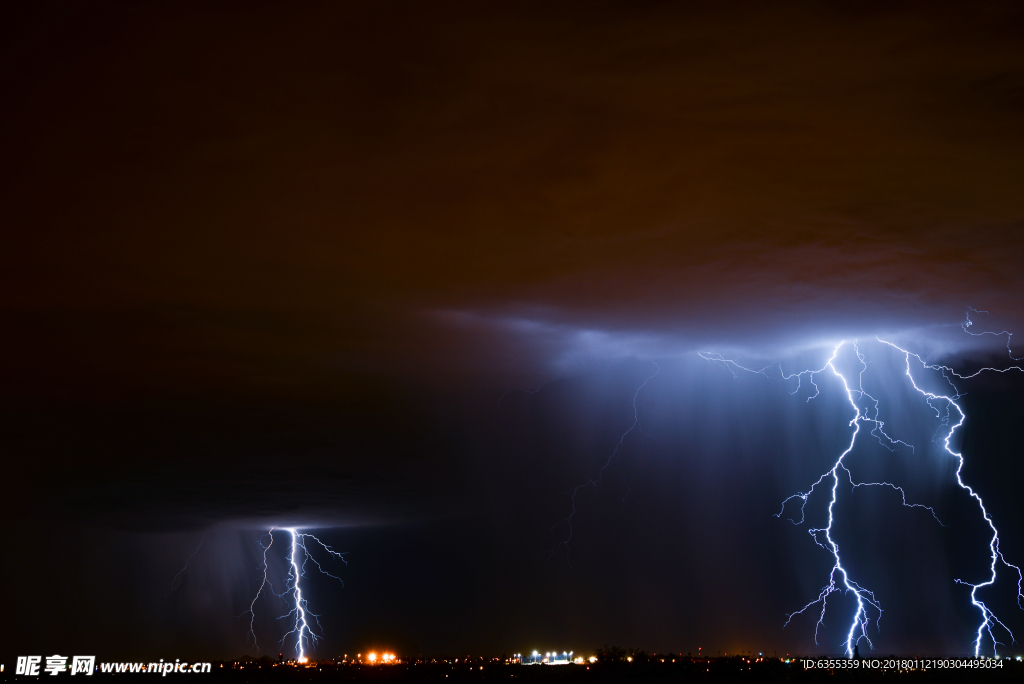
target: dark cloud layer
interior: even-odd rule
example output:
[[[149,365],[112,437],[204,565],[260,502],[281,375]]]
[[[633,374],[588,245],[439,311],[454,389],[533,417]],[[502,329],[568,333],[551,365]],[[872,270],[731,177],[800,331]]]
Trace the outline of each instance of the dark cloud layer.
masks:
[[[16,384],[25,392],[96,392],[104,385],[206,383],[213,390],[271,384],[274,392],[344,369],[449,374],[475,353],[453,334],[424,325],[422,313],[438,310],[515,314],[543,308],[547,323],[617,331],[684,333],[697,341],[719,342],[853,321],[920,324],[953,321],[967,304],[1018,316],[1023,140],[1019,125],[1024,89],[1019,8],[1012,4],[962,8],[697,5],[520,6],[503,10],[456,4],[423,8],[373,3],[294,8],[181,5],[158,7],[32,6],[7,25],[5,212],[17,228],[5,253],[3,298],[18,353],[29,355]],[[41,360],[39,346],[57,339],[75,341]],[[142,372],[125,371],[126,357]]]
[[[723,508],[735,498],[756,513],[803,483],[782,481],[813,449],[772,422],[806,425],[776,407],[757,420],[772,448],[750,435],[716,451],[728,420],[689,421],[705,400],[733,418],[762,405],[735,396],[693,366],[697,348],[729,351],[754,360],[807,360],[838,339],[888,334],[937,359],[1006,364],[1004,338],[966,336],[961,326],[969,305],[981,309],[975,330],[1023,330],[1024,13],[1016,2],[957,6],[713,3],[353,4],[25,4],[7,7],[0,25],[4,246],[0,253],[0,417],[10,487],[3,504],[7,519],[36,534],[54,534],[97,565],[76,588],[113,581],[101,568],[139,566],[135,597],[164,584],[158,570],[190,552],[191,534],[214,528],[223,540],[275,523],[345,529],[357,557],[379,559],[352,609],[368,632],[418,648],[491,648],[527,633],[674,648],[698,638],[690,619],[713,625],[723,648],[756,641],[808,648],[805,637],[777,637],[775,615],[793,607],[818,576],[788,559],[798,543],[776,545],[778,530]],[[550,552],[549,528],[564,517],[566,491],[592,475],[631,417],[630,398],[653,360],[677,371],[641,409],[676,427],[660,446],[640,441],[625,468],[649,507],[619,506],[621,482],[597,493],[573,571]],[[784,583],[743,633],[728,630],[757,598],[731,599],[722,610],[688,591],[713,575],[734,583],[723,559],[778,568],[762,580]],[[132,637],[139,652],[164,639],[198,648],[242,649],[237,636],[183,637],[197,613],[212,622],[239,597],[213,599],[189,596],[165,626]],[[979,411],[1005,416],[1015,387],[1011,378],[977,387]],[[245,574],[238,556],[206,574],[211,586],[228,587]],[[974,448],[1013,448],[994,421]],[[449,640],[430,637],[429,616],[446,611]],[[961,604],[945,597],[930,615],[944,625]],[[339,648],[360,638],[355,627],[335,625]],[[62,582],[60,573],[39,572],[37,593]],[[98,645],[117,643],[119,626],[105,621]],[[418,626],[396,637],[380,614]],[[45,625],[33,622],[17,643],[36,643]],[[718,483],[734,498],[708,499],[706,483]],[[377,605],[387,581],[409,586]],[[694,560],[710,535],[714,562]],[[947,547],[924,531],[923,553]],[[735,533],[751,544],[746,553],[726,543]],[[815,438],[824,451],[831,438],[819,425]],[[66,587],[48,605],[74,599]],[[961,641],[943,632],[940,649]],[[84,618],[75,635],[95,633]]]

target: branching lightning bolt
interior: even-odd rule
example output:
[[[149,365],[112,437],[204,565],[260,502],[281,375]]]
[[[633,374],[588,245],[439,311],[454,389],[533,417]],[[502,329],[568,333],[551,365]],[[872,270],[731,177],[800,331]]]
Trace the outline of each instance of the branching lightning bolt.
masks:
[[[249,634],[258,653],[259,647],[255,631],[255,604],[262,594],[265,587],[273,593],[272,585],[268,577],[268,571],[267,552],[273,544],[273,528],[271,528],[266,535],[261,536],[258,542],[262,549],[263,560],[259,567],[262,572],[262,579],[256,593],[251,602],[249,609],[237,617],[247,614],[250,614],[250,625]],[[265,546],[263,542],[264,537],[269,538],[269,541]]]
[[[559,549],[564,547],[568,550],[573,534],[573,519],[576,513],[576,496],[583,489],[597,486],[602,480],[605,471],[609,468],[614,468],[613,461],[623,448],[626,437],[636,429],[643,430],[640,424],[638,409],[636,404],[638,395],[651,379],[660,373],[660,367],[657,363],[651,362],[655,367],[655,371],[644,379],[642,383],[638,386],[634,394],[632,405],[634,412],[634,421],[622,435],[604,463],[595,476],[574,489],[571,496],[571,512],[567,517],[552,527],[552,534],[559,525],[565,523],[568,527],[568,536],[554,547],[549,555],[549,559]]]
[[[202,547],[205,537],[206,532],[204,531],[199,543],[195,549],[186,560],[182,568],[176,574],[172,580],[171,586],[168,593],[168,596],[178,588],[181,586],[181,582],[189,564]]]
[[[961,326],[964,331],[968,334],[977,337],[988,335],[998,336],[1007,335],[1006,347],[1008,355],[1012,360],[1017,361],[1024,359],[1024,357],[1014,357],[1011,349],[1012,333],[1006,330],[998,332],[984,331],[976,333],[969,330],[974,324],[970,317],[970,312],[981,314],[989,314],[989,311],[980,311],[969,307],[965,317],[965,321]],[[987,370],[995,370],[993,369],[984,369]]]
[[[964,422],[966,415],[956,401],[961,395],[946,373],[964,379],[972,378],[986,371],[1003,373],[1013,371],[1024,371],[1020,366],[1013,366],[1005,369],[983,368],[970,375],[962,376],[945,366],[928,364],[918,355],[903,349],[892,343],[879,339],[879,341],[892,347],[905,355],[906,363],[906,374],[915,390],[924,396],[948,430],[943,441],[944,450],[957,459],[956,479],[959,487],[964,490],[977,502],[983,517],[992,533],[988,546],[990,550],[990,577],[983,582],[973,583],[957,578],[956,582],[970,587],[971,602],[982,613],[982,621],[978,627],[973,645],[976,656],[980,654],[983,636],[987,633],[992,642],[993,654],[998,656],[998,646],[1002,644],[997,639],[993,630],[999,626],[1015,641],[1012,633],[1008,628],[977,595],[978,590],[994,584],[997,577],[997,567],[999,563],[1016,572],[1018,578],[1017,589],[1017,604],[1024,609],[1024,577],[1020,567],[1008,562],[1000,551],[999,533],[979,494],[963,481],[961,472],[964,464],[964,456],[951,448],[950,441],[954,433]],[[954,391],[951,395],[939,395],[924,390],[917,385],[911,371],[911,357],[915,357],[923,369],[939,371],[947,380]],[[933,405],[931,401],[939,401],[946,404],[947,411],[944,419],[941,410]],[[954,409],[959,416],[955,424],[950,425],[949,409]],[[1008,336],[1007,347],[1009,352],[1009,333],[1004,331]],[[970,322],[969,316],[965,330]]]
[[[346,563],[343,553],[338,552],[312,534],[299,532],[296,528],[282,528],[292,536],[287,556],[288,568],[284,590],[279,593],[274,591],[273,585],[268,576],[267,554],[274,542],[273,527],[258,540],[263,552],[263,560],[259,567],[262,572],[261,582],[248,610],[241,615],[250,614],[250,627],[249,634],[258,651],[254,624],[256,603],[265,588],[276,596],[289,602],[293,607],[277,620],[289,619],[291,627],[281,639],[282,646],[290,635],[295,635],[295,651],[300,662],[306,662],[305,648],[316,644],[321,637],[317,630],[322,631],[318,615],[310,610],[308,599],[303,596],[300,581],[302,577],[306,577],[306,565],[311,562],[319,572],[342,583],[341,578],[327,571],[307,549],[307,540],[312,540],[332,557]],[[312,629],[311,618],[317,629]],[[270,540],[264,544],[264,539]]]
[[[845,460],[854,447],[863,422],[873,425],[871,433],[882,446],[892,451],[901,445],[914,450],[910,444],[891,438],[885,431],[885,424],[879,417],[878,401],[863,389],[863,375],[868,365],[856,342],[850,344],[860,366],[855,385],[837,369],[834,363],[839,352],[848,342],[842,341],[834,348],[832,354],[821,368],[786,375],[778,363],[759,369],[747,368],[717,353],[698,352],[702,358],[723,364],[735,376],[741,371],[798,382],[792,394],[799,393],[805,376],[816,392],[807,398],[807,402],[821,395],[814,376],[829,370],[841,381],[855,415],[848,425],[853,428],[849,444],[830,468],[805,492],[800,492],[785,499],[776,517],[782,517],[789,502],[799,498],[800,520],[788,519],[796,525],[805,522],[804,510],[809,498],[819,486],[831,479],[831,496],[828,507],[828,524],[824,527],[807,530],[815,543],[832,555],[834,562],[828,581],[816,598],[787,616],[785,626],[795,617],[819,605],[821,609],[815,628],[815,644],[825,618],[828,597],[839,590],[856,597],[856,610],[842,646],[848,657],[853,657],[855,647],[862,639],[873,646],[867,631],[873,612],[876,629],[883,611],[875,595],[854,581],[842,563],[839,547],[832,535],[838,489],[841,481],[850,485],[853,491],[861,487],[884,487],[899,491],[903,507],[926,509],[942,525],[933,508],[922,504],[908,503],[903,488],[888,482],[855,482]],[[956,581],[971,588],[971,602],[983,615],[973,643],[975,655],[980,655],[984,635],[988,634],[995,655],[999,644],[994,629],[1001,628],[1014,639],[1009,629],[978,596],[978,591],[995,583],[999,564],[1014,571],[1018,578],[1017,604],[1024,609],[1024,576],[1019,566],[1008,562],[1000,552],[998,531],[981,498],[960,476],[965,458],[949,446],[953,434],[964,422],[965,414],[956,401],[961,395],[951,378],[969,379],[987,371],[1002,373],[1024,370],[1019,365],[1003,369],[983,368],[969,375],[960,375],[949,367],[928,364],[921,357],[890,342],[875,338],[906,356],[906,374],[915,390],[923,396],[947,430],[943,442],[945,450],[958,461],[956,476],[957,484],[977,501],[982,515],[992,532],[990,542],[990,577],[983,582],[973,583],[958,579]],[[911,371],[911,356],[926,370],[939,371],[952,390],[948,395],[934,394],[917,386]],[[972,323],[969,312],[962,329],[972,335],[1007,335],[1007,351],[1014,360],[1010,346],[1011,332],[975,333],[968,330]],[[955,423],[951,423],[951,411],[959,416]]]

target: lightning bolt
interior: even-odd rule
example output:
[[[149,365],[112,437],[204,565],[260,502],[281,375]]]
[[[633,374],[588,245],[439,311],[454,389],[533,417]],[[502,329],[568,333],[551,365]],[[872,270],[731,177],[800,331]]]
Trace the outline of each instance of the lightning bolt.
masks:
[[[282,528],[292,538],[287,553],[288,572],[285,578],[283,592],[275,592],[268,575],[269,570],[267,554],[275,541],[272,528],[258,540],[262,550],[263,561],[258,567],[263,572],[260,584],[248,610],[241,614],[250,616],[249,634],[258,651],[254,622],[256,603],[265,589],[274,595],[286,601],[292,608],[276,619],[289,620],[290,628],[280,640],[282,646],[289,637],[294,635],[296,653],[299,662],[306,662],[306,648],[314,646],[319,640],[322,627],[319,622],[319,615],[310,611],[308,599],[303,595],[300,579],[307,576],[305,567],[311,562],[320,573],[343,583],[341,578],[327,571],[309,550],[307,543],[311,540],[328,553],[330,558],[339,560],[347,564],[343,553],[338,552],[312,534],[300,532],[297,528]]]
[[[988,371],[1002,373],[1024,370],[1019,365],[1003,369],[983,368],[970,375],[962,376],[947,366],[928,364],[918,355],[903,349],[892,343],[879,339],[883,343],[888,345],[904,354],[906,362],[906,374],[915,390],[921,394],[948,428],[943,443],[945,451],[957,460],[956,478],[958,486],[969,494],[977,503],[984,519],[992,534],[988,544],[990,551],[989,578],[982,582],[972,583],[956,578],[957,583],[970,587],[971,603],[981,612],[982,620],[978,627],[973,645],[976,656],[980,655],[983,636],[987,633],[992,643],[993,655],[998,655],[998,646],[1002,644],[997,639],[993,630],[999,626],[1016,642],[1011,631],[978,596],[977,590],[995,584],[999,564],[1017,573],[1017,600],[1019,607],[1024,599],[1024,577],[1020,567],[1006,561],[1000,550],[999,533],[979,494],[962,480],[963,454],[953,450],[950,442],[956,430],[963,425],[967,416],[956,401],[961,395],[947,374],[963,379],[969,379]],[[911,371],[911,356],[921,365],[922,369],[939,371],[954,391],[949,395],[942,395],[929,392],[917,386]],[[941,410],[931,402],[938,401],[946,404],[947,411],[944,418]],[[949,409],[955,410],[960,419],[950,425]],[[1010,349],[1010,333],[1004,331],[1000,333],[990,333],[998,335],[1006,334],[1008,353]],[[968,315],[965,331],[971,323]]]
[[[204,541],[206,532],[204,531],[199,543],[195,549],[186,560],[183,566],[174,577],[168,592],[168,596],[178,588],[181,586],[181,582],[188,565],[201,548]]]
[[[623,448],[626,437],[636,429],[643,430],[640,424],[636,401],[640,392],[650,380],[660,373],[660,367],[657,363],[652,362],[655,368],[654,373],[648,375],[635,391],[632,402],[634,414],[634,421],[622,435],[604,463],[594,477],[576,487],[573,491],[571,497],[571,512],[566,518],[551,527],[552,535],[556,528],[563,524],[568,526],[568,536],[554,547],[549,555],[549,560],[559,549],[564,547],[568,558],[569,547],[573,534],[573,520],[576,514],[576,497],[581,490],[599,485],[606,470],[610,468],[614,469],[613,461]],[[627,484],[627,493],[623,500],[629,496]]]
[[[977,333],[967,330],[974,325],[970,317],[970,312],[981,314],[989,314],[989,311],[980,311],[969,307],[965,317],[966,321],[960,327],[968,334],[977,337],[988,335],[999,336],[1006,335],[1007,339],[1006,346],[1009,357],[1015,361],[1020,361],[1023,357],[1014,357],[1011,348],[1012,337],[1012,333],[1005,330],[1000,332],[984,331]],[[986,369],[990,371],[995,369]]]
[[[543,387],[543,385],[534,390],[519,388],[511,388],[504,392],[499,398],[497,403],[497,407],[502,420],[502,422],[507,422],[502,407],[503,400],[510,394],[517,392],[530,395],[535,395],[539,393]]]
[[[250,624],[249,635],[252,639],[254,647],[259,651],[258,643],[255,631],[255,604],[262,594],[264,588],[268,588],[269,591],[273,593],[272,585],[268,577],[268,570],[267,553],[273,544],[273,527],[267,533],[259,538],[258,542],[262,549],[263,560],[258,567],[262,572],[262,579],[256,593],[251,602],[250,607],[247,611],[243,612],[239,617],[249,614],[250,618]],[[270,539],[265,546],[263,542],[265,537]]]
[[[703,359],[723,364],[737,378],[740,371],[786,380],[796,380],[796,387],[791,394],[799,393],[805,378],[815,389],[808,402],[821,394],[814,377],[829,370],[840,380],[854,414],[848,425],[853,430],[848,445],[839,455],[831,468],[819,477],[806,492],[799,492],[785,499],[776,517],[782,517],[790,501],[799,500],[800,520],[788,519],[794,524],[804,524],[804,509],[809,499],[820,486],[830,490],[826,527],[807,530],[815,543],[831,555],[834,562],[826,584],[815,599],[786,616],[785,627],[795,617],[819,605],[820,611],[815,628],[815,644],[826,614],[828,598],[839,591],[856,597],[856,609],[843,643],[844,652],[852,659],[856,645],[863,639],[873,648],[867,631],[873,617],[876,630],[883,611],[874,593],[857,583],[843,564],[839,546],[832,535],[836,514],[835,509],[840,483],[848,484],[852,491],[862,487],[885,487],[900,492],[903,507],[925,509],[942,525],[934,510],[922,504],[908,503],[904,489],[890,482],[855,482],[845,460],[854,447],[862,425],[870,424],[870,432],[882,446],[891,451],[901,446],[913,450],[913,446],[889,436],[879,415],[879,401],[864,390],[863,377],[867,363],[856,342],[841,341],[833,350],[832,354],[822,367],[789,374],[784,373],[780,363],[757,369],[747,368],[714,352],[698,352]],[[984,634],[992,641],[993,655],[999,655],[995,629],[1001,628],[1013,639],[1012,632],[978,596],[978,591],[995,583],[999,566],[1014,571],[1018,579],[1018,605],[1024,608],[1024,579],[1020,567],[1008,562],[1000,552],[998,531],[981,498],[962,478],[963,456],[952,449],[950,442],[955,432],[964,422],[966,416],[956,400],[962,396],[952,379],[970,379],[988,371],[1002,373],[1024,370],[1019,365],[1003,369],[983,368],[969,375],[960,375],[947,366],[928,364],[918,355],[880,338],[875,339],[904,355],[906,363],[906,375],[914,389],[922,395],[946,429],[942,442],[946,452],[957,460],[956,481],[978,504],[981,514],[991,531],[989,576],[985,581],[974,583],[956,579],[958,583],[970,587],[971,602],[982,614],[973,645],[975,655],[980,656]],[[936,394],[918,387],[911,370],[911,356],[925,370],[938,371],[952,390],[947,394]],[[836,368],[835,362],[842,349],[849,344],[860,366],[855,383]],[[975,333],[968,330],[972,324],[969,311],[962,329],[972,335],[1006,335],[1008,353],[1012,335],[1008,331]],[[954,423],[951,419],[954,411],[958,418]]]

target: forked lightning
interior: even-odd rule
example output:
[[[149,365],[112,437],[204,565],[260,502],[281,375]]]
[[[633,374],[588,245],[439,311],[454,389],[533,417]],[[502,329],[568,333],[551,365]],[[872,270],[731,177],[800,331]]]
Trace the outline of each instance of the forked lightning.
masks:
[[[941,524],[933,508],[917,503],[908,503],[903,488],[889,482],[855,482],[844,461],[853,450],[862,425],[872,425],[871,433],[884,448],[892,450],[902,445],[913,450],[912,446],[887,434],[884,423],[879,417],[879,402],[864,390],[863,377],[867,363],[856,342],[843,341],[836,345],[823,367],[786,375],[777,363],[760,369],[747,368],[717,353],[700,352],[701,358],[723,364],[736,376],[736,370],[797,381],[792,394],[799,392],[806,377],[815,390],[809,401],[821,395],[814,377],[829,370],[841,382],[854,415],[848,424],[852,431],[849,443],[832,465],[806,492],[799,492],[784,500],[776,517],[782,517],[789,502],[799,501],[800,520],[789,519],[796,525],[805,522],[804,510],[809,499],[821,485],[830,490],[826,526],[807,530],[815,543],[831,555],[834,563],[826,584],[815,599],[787,616],[786,625],[795,617],[819,605],[820,611],[815,628],[815,644],[826,614],[828,598],[839,591],[856,597],[856,608],[843,643],[844,652],[851,658],[861,639],[872,645],[867,631],[873,620],[876,629],[883,610],[874,593],[857,583],[843,564],[839,546],[832,535],[836,514],[837,493],[841,482],[848,483],[853,490],[863,487],[884,487],[899,491],[904,507],[925,509]],[[973,644],[975,656],[980,655],[985,635],[990,639],[993,654],[998,654],[998,630],[1002,630],[1013,639],[1011,631],[979,597],[978,591],[994,584],[1000,568],[1017,575],[1017,602],[1024,609],[1024,577],[1020,567],[1007,561],[1000,550],[999,533],[979,494],[963,481],[961,473],[965,458],[951,447],[951,439],[964,422],[965,414],[957,401],[962,396],[953,379],[970,379],[986,372],[1004,373],[1024,370],[1017,365],[1002,369],[983,368],[969,375],[958,374],[950,367],[927,363],[918,355],[880,338],[876,338],[879,343],[886,345],[905,357],[906,375],[912,386],[935,412],[945,433],[942,442],[945,452],[957,460],[956,481],[977,503],[991,534],[988,545],[990,551],[989,576],[982,582],[955,581],[970,588],[970,600],[982,615]],[[913,370],[920,372],[938,372],[951,389],[946,395],[928,392],[916,383]],[[846,377],[835,365],[837,357],[849,345],[861,369],[855,379]],[[974,333],[967,329],[973,325],[969,315],[962,328],[970,335],[1006,335],[1011,359],[1017,360],[1010,348],[1010,332]],[[778,375],[769,372],[778,367]]]

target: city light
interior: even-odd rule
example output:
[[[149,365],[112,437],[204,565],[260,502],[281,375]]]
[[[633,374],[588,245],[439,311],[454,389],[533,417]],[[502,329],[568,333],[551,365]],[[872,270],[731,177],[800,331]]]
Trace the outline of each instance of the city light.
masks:
[[[534,649],[528,659],[524,660],[521,654],[515,654],[515,657],[520,663],[528,665],[555,665],[578,664],[585,664],[585,659],[580,656],[575,656],[573,651],[547,651],[542,654]]]
[[[393,664],[397,662],[397,657],[394,653],[386,652],[379,654],[375,652],[369,652],[367,658],[369,664],[374,665],[379,663],[382,664]]]

